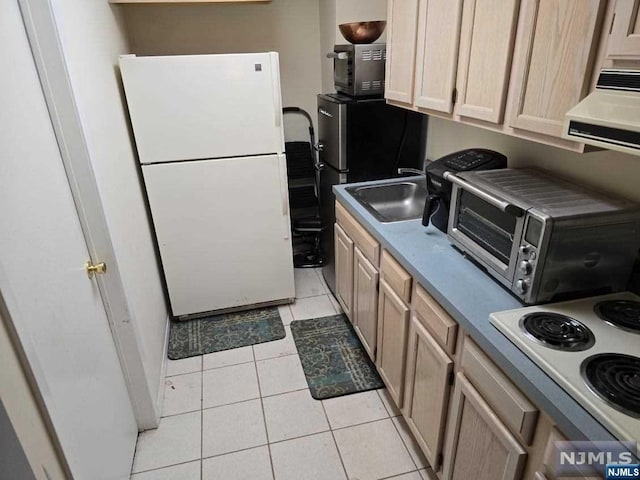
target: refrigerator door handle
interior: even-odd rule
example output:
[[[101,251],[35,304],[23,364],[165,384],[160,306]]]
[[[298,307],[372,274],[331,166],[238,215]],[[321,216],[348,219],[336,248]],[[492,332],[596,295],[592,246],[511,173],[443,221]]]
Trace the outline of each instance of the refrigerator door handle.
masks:
[[[278,54],[271,54],[271,65],[272,83],[274,104],[275,122],[275,126],[279,128],[282,126],[282,103],[280,86],[279,69]]]
[[[288,189],[287,171],[286,164],[286,159],[285,155],[278,155],[278,165],[280,176],[280,182],[281,196],[282,208],[283,230],[283,239],[290,239],[290,227],[291,229],[289,212]]]

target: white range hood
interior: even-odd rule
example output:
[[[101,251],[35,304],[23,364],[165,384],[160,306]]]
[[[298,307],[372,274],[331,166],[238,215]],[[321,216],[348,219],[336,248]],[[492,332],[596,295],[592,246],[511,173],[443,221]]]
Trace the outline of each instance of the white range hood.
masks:
[[[563,132],[564,138],[603,148],[620,151],[640,156],[640,70],[602,69],[597,83],[596,90],[566,113]]]

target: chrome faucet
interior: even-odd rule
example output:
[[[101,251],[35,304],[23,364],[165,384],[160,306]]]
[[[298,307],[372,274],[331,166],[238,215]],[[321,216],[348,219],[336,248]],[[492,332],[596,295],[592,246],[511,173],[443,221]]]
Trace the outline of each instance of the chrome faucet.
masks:
[[[413,168],[409,168],[403,167],[404,168],[398,168],[397,171],[398,175],[407,174],[424,175],[424,172],[418,169]]]

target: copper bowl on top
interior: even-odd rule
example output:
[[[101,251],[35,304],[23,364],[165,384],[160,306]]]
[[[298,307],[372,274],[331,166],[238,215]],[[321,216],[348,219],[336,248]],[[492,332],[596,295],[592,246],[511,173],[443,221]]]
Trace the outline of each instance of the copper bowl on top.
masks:
[[[339,29],[345,39],[353,44],[368,44],[374,42],[381,36],[385,29],[387,21],[368,21],[366,22],[357,22],[340,24]]]

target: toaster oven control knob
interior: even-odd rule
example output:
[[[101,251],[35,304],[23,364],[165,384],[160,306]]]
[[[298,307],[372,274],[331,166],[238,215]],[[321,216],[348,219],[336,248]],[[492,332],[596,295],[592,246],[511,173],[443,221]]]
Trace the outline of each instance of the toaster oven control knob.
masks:
[[[519,267],[519,271],[524,275],[529,275],[532,271],[532,266],[529,260],[524,260],[520,262]]]
[[[517,280],[515,285],[516,289],[519,294],[524,295],[528,290],[528,284],[525,279],[520,279],[518,280]]]

